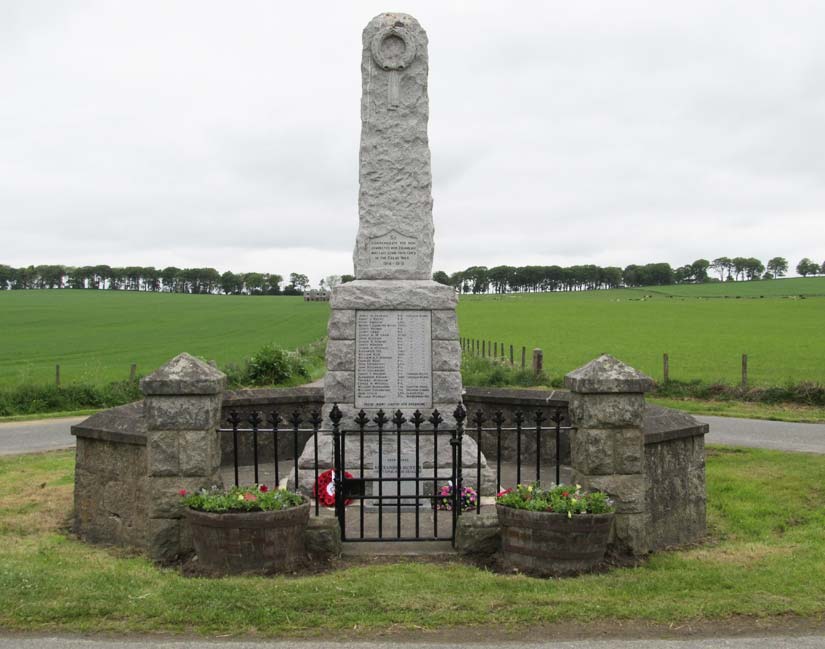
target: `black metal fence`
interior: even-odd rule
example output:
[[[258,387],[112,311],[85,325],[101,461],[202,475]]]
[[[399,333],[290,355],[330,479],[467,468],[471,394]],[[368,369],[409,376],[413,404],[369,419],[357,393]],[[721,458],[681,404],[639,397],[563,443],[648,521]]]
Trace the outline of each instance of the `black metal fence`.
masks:
[[[232,434],[234,483],[239,485],[242,472],[251,472],[252,481],[258,485],[264,472],[279,486],[282,475],[289,478],[291,485],[313,499],[315,516],[320,515],[322,507],[334,507],[344,541],[397,541],[452,540],[458,516],[465,512],[481,513],[484,504],[491,505],[500,489],[525,482],[561,481],[561,436],[570,431],[561,408],[551,411],[515,412],[508,421],[501,410],[488,415],[481,409],[469,415],[462,403],[458,405],[448,425],[437,409],[427,417],[417,409],[408,419],[399,409],[391,418],[381,410],[372,418],[362,410],[350,423],[335,404],[329,414],[330,427],[322,428],[323,418],[317,410],[304,419],[297,410],[285,419],[276,410],[265,415],[255,412],[243,419],[233,410],[227,420],[229,427],[219,431]],[[250,436],[253,450],[252,466],[240,467],[238,449],[242,436]],[[272,444],[272,469],[259,462],[259,447]],[[319,476],[332,468],[332,495],[322,493]],[[281,462],[279,450],[285,436],[289,441],[293,457]],[[402,475],[402,456],[416,468],[413,475]],[[439,511],[449,511],[449,530],[439,526]],[[359,504],[357,516],[348,522],[347,509],[355,501]],[[299,448],[309,434],[310,449]],[[471,446],[465,445],[465,436],[473,439]],[[465,482],[476,495],[464,491]],[[468,466],[464,467],[466,449]],[[385,466],[390,459],[395,466]]]

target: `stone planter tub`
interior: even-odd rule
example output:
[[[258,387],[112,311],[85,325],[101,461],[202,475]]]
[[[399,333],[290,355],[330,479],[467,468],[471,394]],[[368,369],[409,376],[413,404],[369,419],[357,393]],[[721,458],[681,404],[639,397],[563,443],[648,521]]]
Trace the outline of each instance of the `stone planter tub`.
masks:
[[[613,512],[602,514],[578,514],[569,519],[567,514],[560,513],[527,511],[501,505],[496,505],[497,513],[501,530],[501,545],[500,556],[507,566],[532,574],[543,576],[560,576],[577,574],[593,570],[604,558],[614,516]]]
[[[301,565],[305,559],[304,533],[308,523],[310,504],[305,502],[299,506],[277,511],[261,511],[230,513],[212,513],[186,509],[186,516],[191,530],[193,546],[198,557],[198,564],[203,570],[226,574],[257,573],[271,573],[285,571]]]

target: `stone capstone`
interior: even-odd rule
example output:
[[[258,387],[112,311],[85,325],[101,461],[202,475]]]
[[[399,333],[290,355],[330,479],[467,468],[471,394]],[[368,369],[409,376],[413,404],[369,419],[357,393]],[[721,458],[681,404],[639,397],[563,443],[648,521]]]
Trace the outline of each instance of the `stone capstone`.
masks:
[[[608,354],[603,354],[584,366],[567,374],[565,378],[565,386],[573,392],[593,394],[608,393],[644,393],[651,389],[654,383],[651,378]]]
[[[430,280],[416,280],[408,281],[383,279],[385,280],[357,280],[337,286],[333,292],[330,302],[333,311],[362,309],[367,310],[438,310],[455,309],[457,302],[457,294],[453,288]]]
[[[144,395],[212,395],[221,393],[224,389],[226,384],[226,376],[221,372],[207,363],[184,352],[175,357],[167,363],[140,381],[140,386]]]

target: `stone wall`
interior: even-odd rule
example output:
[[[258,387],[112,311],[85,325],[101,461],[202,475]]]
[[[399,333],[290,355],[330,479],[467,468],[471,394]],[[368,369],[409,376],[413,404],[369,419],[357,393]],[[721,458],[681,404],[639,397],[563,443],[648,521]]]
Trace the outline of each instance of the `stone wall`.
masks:
[[[658,550],[697,541],[706,535],[706,504],[704,436],[708,430],[707,424],[700,424],[691,416],[680,412],[649,405],[642,425],[645,436],[645,471],[647,479],[646,497],[651,529],[651,550]]]
[[[132,547],[144,549],[146,545],[147,507],[146,425],[143,416],[143,402],[138,402],[99,413],[72,427],[72,433],[76,438],[76,457],[73,530],[83,539],[90,542]]]

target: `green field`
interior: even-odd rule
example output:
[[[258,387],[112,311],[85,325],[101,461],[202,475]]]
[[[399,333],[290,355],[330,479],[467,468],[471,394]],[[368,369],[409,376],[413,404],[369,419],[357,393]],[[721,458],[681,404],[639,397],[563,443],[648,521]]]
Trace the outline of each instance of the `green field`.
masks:
[[[741,353],[748,353],[751,383],[763,385],[805,380],[825,382],[825,277],[568,293],[462,296],[458,310],[461,335],[545,350],[545,368],[556,378],[607,351],[657,378],[661,378],[661,354],[669,353],[672,379],[738,382]],[[269,342],[291,349],[324,336],[329,305],[288,297],[215,296],[99,291],[0,291],[0,386],[54,381],[54,365],[60,362],[63,381],[101,383],[128,377],[130,363],[138,363],[138,371],[145,374],[183,350],[222,363],[238,362]]]
[[[105,291],[33,290],[29,291],[0,291],[0,385],[13,385],[29,382],[41,383],[54,381],[55,364],[60,363],[62,382],[87,382],[97,384],[129,377],[130,363],[137,363],[139,373],[146,374],[182,351],[215,360],[220,364],[239,361],[264,345],[273,342],[289,350],[325,336],[328,307],[327,303],[305,302],[299,297],[268,297],[192,295]]]
[[[662,353],[670,354],[670,379],[738,382],[741,372],[741,354],[748,353],[750,383],[763,385],[805,380],[825,382],[825,277],[691,286],[681,286],[566,293],[489,296],[462,296],[459,312],[461,335],[516,345],[544,349],[544,367],[551,376],[561,376],[605,351],[660,380],[662,375]],[[800,298],[802,294],[824,296]],[[716,298],[699,297],[714,294]]]

